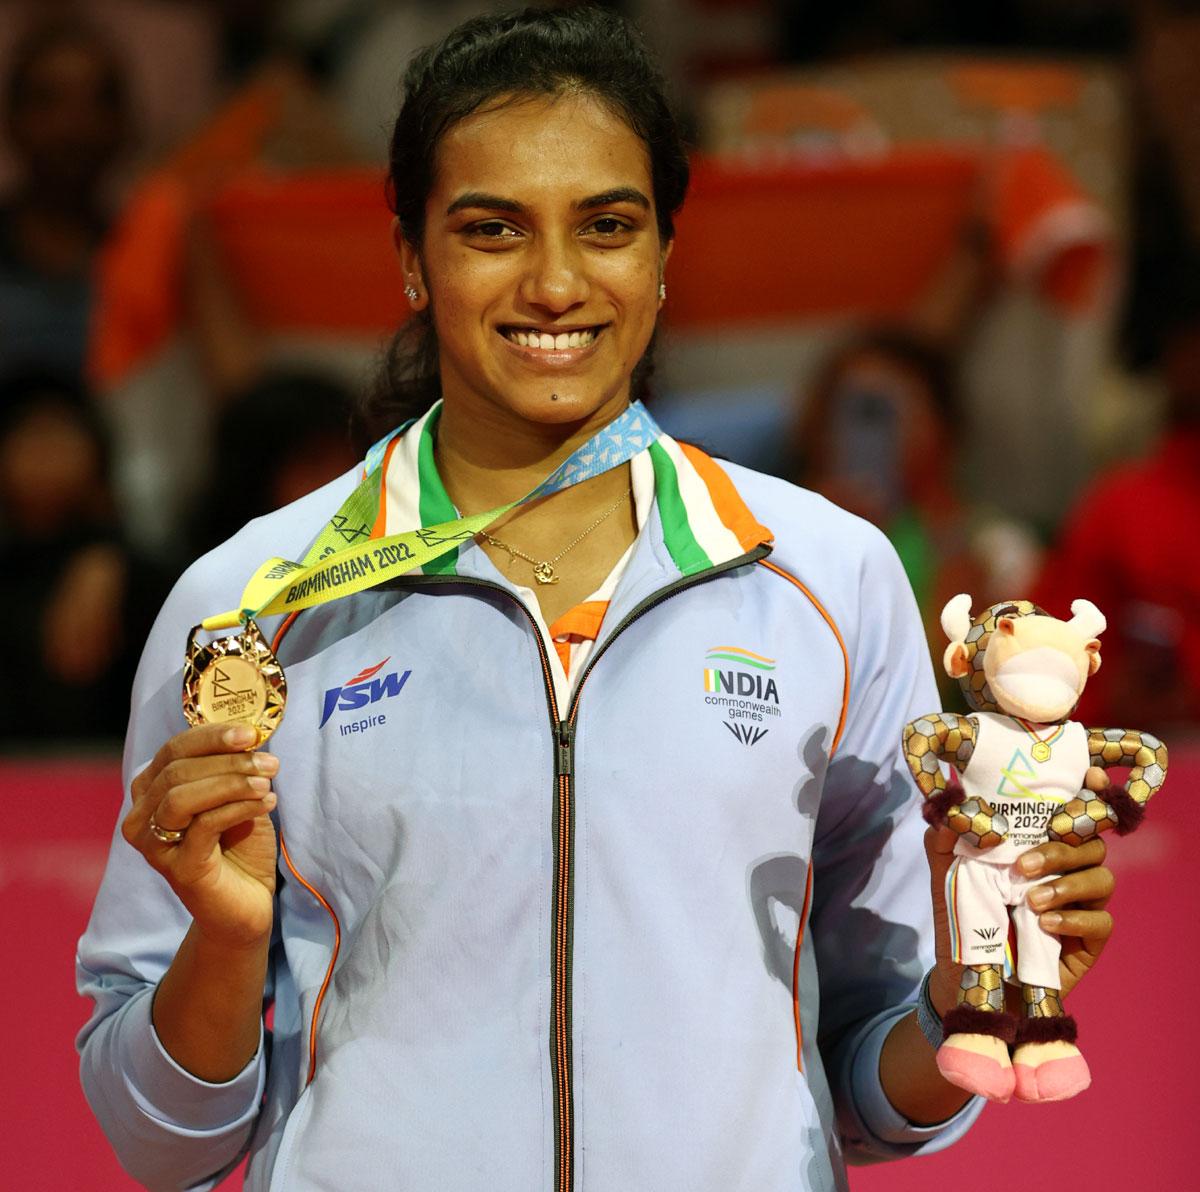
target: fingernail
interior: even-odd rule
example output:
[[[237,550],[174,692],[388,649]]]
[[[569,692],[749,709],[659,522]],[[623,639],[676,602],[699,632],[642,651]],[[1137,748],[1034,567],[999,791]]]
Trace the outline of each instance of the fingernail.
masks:
[[[248,785],[256,790],[267,791],[270,789],[270,780],[264,777],[255,776],[247,779]]]
[[[1028,896],[1028,901],[1030,905],[1036,908],[1048,905],[1053,899],[1054,893],[1053,888],[1047,887],[1041,887],[1030,892]]]
[[[279,758],[271,753],[260,753],[253,754],[253,763],[255,767],[260,773],[267,774],[273,774],[277,772],[279,768]]]
[[[1026,853],[1019,858],[1017,863],[1023,873],[1031,875],[1039,873],[1043,867],[1043,861],[1040,855],[1033,853]]]
[[[255,743],[257,739],[257,734],[254,728],[245,724],[236,724],[227,729],[223,736],[224,742],[230,746],[244,748]]]
[[[1039,923],[1042,928],[1048,931],[1053,931],[1061,925],[1062,921],[1062,916],[1057,912],[1047,912],[1039,917]]]
[[[277,804],[277,795],[273,792],[269,792],[263,796],[262,803],[263,807],[270,812]]]

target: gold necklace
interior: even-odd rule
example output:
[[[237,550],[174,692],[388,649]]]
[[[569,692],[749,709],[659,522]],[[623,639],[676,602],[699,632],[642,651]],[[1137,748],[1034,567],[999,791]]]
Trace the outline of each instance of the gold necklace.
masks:
[[[517,557],[532,564],[535,578],[539,584],[554,584],[559,582],[559,577],[555,571],[554,565],[617,510],[622,506],[633,490],[630,486],[620,499],[551,559],[545,560],[538,560],[511,546],[497,539],[485,531],[480,531],[480,535],[490,544],[505,551],[512,557]]]

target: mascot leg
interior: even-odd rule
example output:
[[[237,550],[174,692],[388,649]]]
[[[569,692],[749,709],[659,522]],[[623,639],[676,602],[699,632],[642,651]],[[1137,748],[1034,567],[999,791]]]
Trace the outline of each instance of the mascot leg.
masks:
[[[1075,1043],[1076,1027],[1074,1020],[1064,1012],[1059,993],[1061,940],[1040,927],[1037,914],[1027,903],[1027,890],[1015,890],[1020,896],[1011,913],[1016,936],[1016,976],[1022,989],[1023,1013],[1017,1029],[1013,1060],[1016,1079],[1015,1094],[1018,1100],[1029,1102],[1062,1100],[1073,1096],[1090,1085],[1090,1073],[1086,1062]]]
[[[1015,1094],[1018,1100],[1028,1102],[1067,1100],[1089,1086],[1091,1080],[1088,1065],[1076,1045],[1076,1024],[1072,1017],[1064,1013],[1058,990],[1023,983],[1022,991],[1025,1013],[1017,1027],[1013,1062],[1015,1077]]]
[[[936,1054],[937,1068],[948,1081],[975,1094],[997,1101],[1008,1101],[1014,1092],[1015,1078],[1009,1055],[1009,1044],[1014,1041],[1017,1025],[1015,1017],[1005,1011],[1002,965],[970,965],[964,970],[956,1007],[943,1019],[943,1042]]]

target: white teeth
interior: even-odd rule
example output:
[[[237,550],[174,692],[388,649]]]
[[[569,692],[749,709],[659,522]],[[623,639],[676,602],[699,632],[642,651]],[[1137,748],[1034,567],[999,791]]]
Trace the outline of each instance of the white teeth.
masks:
[[[549,351],[555,350],[559,351],[590,346],[598,332],[594,329],[554,334],[526,331],[510,328],[504,331],[505,336],[519,346]]]

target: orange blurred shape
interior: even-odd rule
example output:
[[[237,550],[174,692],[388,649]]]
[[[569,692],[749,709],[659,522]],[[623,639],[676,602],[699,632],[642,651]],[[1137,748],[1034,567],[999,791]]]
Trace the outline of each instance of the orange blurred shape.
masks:
[[[802,159],[763,169],[705,159],[694,162],[694,188],[678,221],[677,248],[669,267],[669,298],[665,313],[671,327],[767,323],[846,314],[897,315],[908,309],[952,250],[971,206],[979,164],[973,156],[934,149],[900,151],[876,161],[815,165]]]
[[[267,72],[238,92],[197,133],[135,187],[96,264],[96,301],[89,336],[88,374],[101,389],[115,385],[162,349],[176,332],[183,317],[183,295],[187,229],[197,209],[231,177],[255,161],[268,134],[279,118],[287,86],[285,74]]]
[[[696,158],[693,191],[678,221],[679,250],[671,259],[666,317],[671,326],[703,328],[854,316],[903,317],[932,282],[976,210],[982,160],[970,150],[908,147],[868,161],[840,157],[822,163],[786,152],[763,163]],[[168,172],[149,179],[127,209],[101,264],[91,360],[95,379],[105,388],[119,383],[162,349],[183,324],[184,250],[189,222],[197,211],[207,215],[221,260],[250,320],[263,331],[375,338],[393,330],[406,316],[381,177],[372,170],[282,173],[246,168],[203,201],[176,175]],[[1042,146],[1002,151],[992,168],[992,232],[1006,273],[1071,312],[1093,303],[1111,264],[1111,241],[1103,215],[1061,165]]]
[[[214,176],[228,175],[256,159],[268,134],[278,121],[284,104],[285,88],[284,78],[269,74],[261,76],[232,97],[202,129],[167,159],[161,168],[194,185],[204,185]]]
[[[183,293],[187,228],[193,212],[187,186],[173,173],[161,173],[148,178],[130,198],[96,265],[96,295],[89,336],[88,372],[93,383],[102,390],[119,383],[160,350],[175,333],[183,317]]]
[[[342,170],[325,173],[284,174],[246,173],[224,188],[209,207],[214,232],[221,247],[223,264],[237,280],[239,297],[254,325],[275,332],[325,332],[335,335],[370,337],[396,327],[407,317],[408,307],[402,297],[402,279],[390,232],[392,216],[385,203],[383,174],[370,170]]]
[[[739,133],[742,138],[771,137],[789,138],[800,132],[818,130],[841,134],[866,124],[873,126],[877,123],[864,106],[845,94],[835,90],[794,82],[783,81],[763,85],[751,90]]]
[[[1037,112],[1053,107],[1071,106],[1078,101],[1084,82],[1083,74],[1073,67],[1049,63],[1016,63],[978,62],[952,66],[948,71],[948,81],[963,102],[979,104],[1003,111]]]
[[[1043,296],[1070,312],[1081,313],[1098,300],[1111,273],[1113,254],[1111,230],[1103,212],[1084,192],[1071,173],[1042,145],[1003,150],[995,162],[993,230],[1005,270],[1017,282],[1034,285]]]

